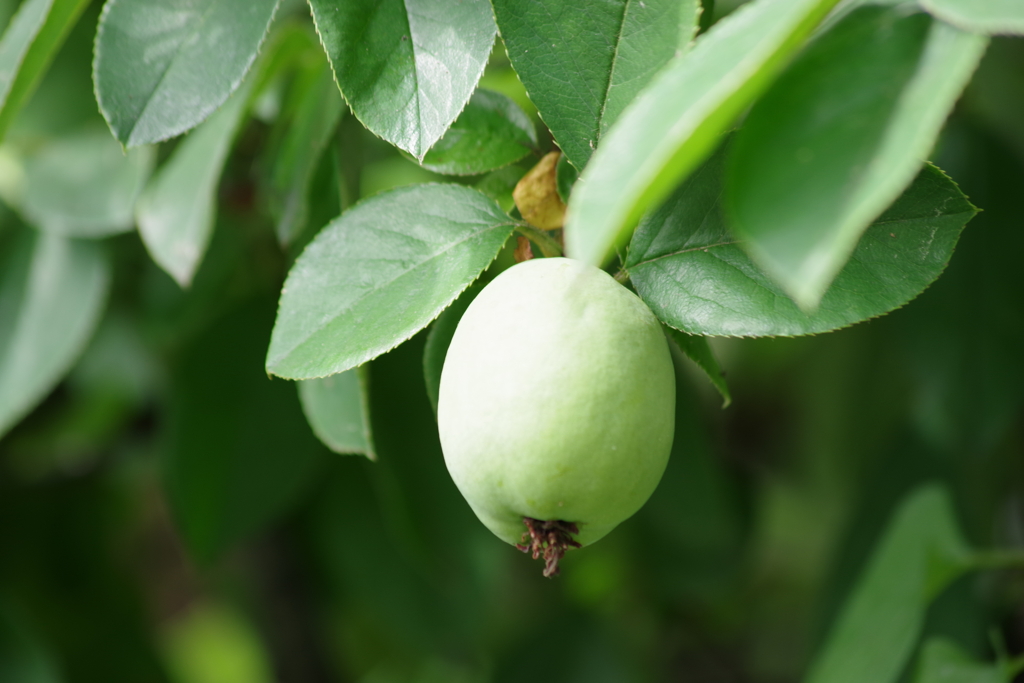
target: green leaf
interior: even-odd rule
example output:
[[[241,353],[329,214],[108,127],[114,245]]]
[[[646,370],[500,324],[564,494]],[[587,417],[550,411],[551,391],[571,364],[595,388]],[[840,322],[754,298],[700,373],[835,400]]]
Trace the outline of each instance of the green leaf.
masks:
[[[568,204],[572,189],[578,179],[579,174],[575,167],[569,162],[567,157],[563,154],[558,160],[556,167],[556,185],[559,196],[564,204]]]
[[[929,603],[969,567],[970,552],[959,532],[949,497],[945,490],[933,484],[913,491],[896,512],[844,606],[823,648],[814,661],[806,680],[810,683],[892,683],[896,681],[912,654],[922,628]]]
[[[731,395],[725,379],[725,375],[718,363],[705,336],[687,334],[666,325],[664,328],[667,334],[685,356],[695,363],[705,374],[723,398],[723,409],[731,405]]]
[[[136,206],[136,218],[140,235],[154,261],[184,287],[189,285],[208,245],[215,218],[218,183],[234,139],[247,108],[253,82],[251,78],[214,115],[186,137],[175,149],[172,155],[156,173],[143,192]]]
[[[516,166],[510,166],[499,169],[488,174],[473,186],[478,190],[495,200],[504,211],[509,212],[515,208],[513,193],[515,187],[526,171]]]
[[[27,162],[23,212],[34,225],[46,231],[73,237],[102,237],[133,230],[135,203],[152,169],[154,154],[153,147],[140,147],[126,154],[104,129],[55,140]]]
[[[639,294],[661,320],[673,327],[691,334],[737,336],[789,336],[825,332],[884,314],[912,300],[939,276],[949,260],[962,229],[976,211],[950,179],[934,166],[927,165],[904,195],[866,231],[846,267],[838,275],[814,314],[805,314],[752,262],[727,229],[721,209],[723,148],[685,182],[661,207],[646,216],[637,230],[628,253],[626,267]]]
[[[982,1],[972,0],[920,0],[923,7],[937,17],[955,26],[974,33],[993,34],[1024,34],[1024,5],[1018,0],[986,0]]]
[[[703,0],[702,5],[702,10],[699,16],[699,20],[696,33],[701,33],[706,32],[715,21],[715,0]]]
[[[366,366],[362,366],[341,373],[322,378],[301,381],[297,383],[300,400],[308,422],[318,438],[333,451],[342,454],[362,454],[372,460],[376,460],[372,439],[368,409],[368,377]]]
[[[630,105],[611,128],[576,186],[569,206],[565,237],[568,255],[589,263],[602,265],[617,248],[624,245],[644,211],[656,205],[710,154],[733,121],[767,86],[836,0],[753,0],[726,17],[697,39],[692,51],[670,63]]]
[[[88,4],[88,0],[25,0],[0,39],[0,141],[17,114],[30,97],[82,11]]]
[[[164,140],[191,129],[211,115],[238,88],[254,60],[276,10],[278,0],[107,0],[97,31],[93,71],[97,102],[115,137],[128,148]]]
[[[284,286],[266,364],[269,373],[292,379],[323,377],[351,369],[395,347],[427,325],[487,267],[512,232],[515,223],[493,201],[472,188],[441,184],[403,187],[368,198],[340,216],[317,235],[292,267]]]
[[[268,378],[260,366],[267,333],[274,314],[270,300],[245,304],[221,317],[182,354],[171,375],[174,379],[164,473],[164,481],[174,517],[185,541],[198,561],[208,563],[237,542],[251,536],[284,513],[295,502],[314,474],[323,450],[306,424],[293,385]]]
[[[942,638],[933,638],[928,640],[922,648],[920,657],[913,680],[914,683],[1011,683],[1014,673],[1002,664],[981,663],[975,660],[954,643]]]
[[[443,137],[427,152],[421,163],[425,168],[438,173],[453,175],[475,175],[498,169],[517,161],[538,148],[536,130],[532,121],[512,100],[499,93],[478,89],[473,95],[466,107]]]
[[[954,103],[978,63],[988,40],[934,21],[924,13],[907,14],[906,8],[869,6],[856,9],[817,39],[753,108],[734,141],[727,173],[727,209],[734,232],[754,259],[804,310],[813,310],[871,222],[905,189],[920,169]]]
[[[482,285],[474,284],[465,291],[447,308],[437,317],[428,334],[425,344],[423,359],[423,369],[427,394],[436,416],[441,375],[447,351],[459,322],[465,311],[482,289]]]
[[[347,169],[342,167],[339,148],[343,139],[340,135],[334,139],[339,143],[333,149],[329,148],[320,158],[311,178],[308,202],[308,215],[306,223],[289,249],[289,262],[294,259],[321,228],[340,215],[345,208],[345,204],[355,192],[346,186],[344,174]]]
[[[331,63],[339,86],[354,114],[369,130],[421,160],[455,120],[472,94],[488,60],[497,30],[487,0],[463,0],[455,3],[442,0],[349,0],[339,3],[334,0],[309,0],[318,32]]]
[[[0,39],[0,103],[5,102],[17,77],[22,62],[44,24],[53,4],[53,0],[26,0],[19,7]]]
[[[310,186],[318,163],[341,117],[344,106],[333,80],[328,63],[322,58],[301,73],[292,96],[298,99],[295,115],[286,122],[287,129],[276,155],[270,180],[269,195],[270,208],[276,219],[276,233],[281,244],[289,244],[305,226],[309,210]]]
[[[109,265],[99,244],[33,231],[20,239],[0,277],[0,419],[0,437],[41,401],[70,368],[87,343],[103,310],[110,282]]]
[[[266,94],[270,99],[279,99],[279,93],[272,92],[287,81],[286,80],[298,67],[307,66],[312,62],[320,62],[324,57],[318,40],[312,28],[297,18],[281,20],[270,33],[253,68],[253,99]],[[278,101],[272,105],[275,109],[280,110],[282,102]],[[280,111],[274,111],[273,116],[277,115]]]
[[[627,105],[660,68],[681,51],[693,36],[700,10],[697,0],[619,0],[589,4],[584,12],[574,0],[549,0],[543,3],[524,0],[493,0],[493,6],[500,31],[512,64],[562,151],[578,169],[582,169],[602,137]]]

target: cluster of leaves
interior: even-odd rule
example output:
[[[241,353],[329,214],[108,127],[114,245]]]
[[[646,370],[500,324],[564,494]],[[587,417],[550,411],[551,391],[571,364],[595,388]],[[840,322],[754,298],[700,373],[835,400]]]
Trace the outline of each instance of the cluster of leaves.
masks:
[[[460,2],[457,9],[369,3],[310,3],[326,61],[308,30],[295,21],[274,21],[277,1],[236,5],[226,1],[156,13],[146,2],[108,2],[96,30],[93,77],[98,106],[125,155],[100,130],[66,137],[25,156],[23,179],[6,183],[9,202],[42,232],[16,261],[35,265],[20,277],[26,293],[13,305],[0,424],[10,426],[52,387],[81,349],[102,309],[107,276],[95,246],[69,242],[137,229],[154,260],[182,286],[189,286],[210,240],[216,208],[215,187],[247,112],[290,80],[267,190],[279,240],[287,246],[305,225],[311,178],[343,112],[331,73],[355,118],[436,173],[476,176],[509,166],[539,147],[534,122],[508,97],[478,87],[499,28],[513,66],[566,160],[582,175],[570,190],[565,238],[568,254],[600,266],[629,242],[620,264],[642,297],[669,327],[690,335],[775,336],[824,332],[886,313],[914,298],[940,274],[974,208],[941,170],[921,164],[988,42],[980,31],[1012,30],[1017,9],[966,26],[945,7],[930,8],[937,18],[903,5],[854,7],[830,14],[832,0],[761,0],[732,13],[694,41],[702,9],[696,2],[617,3],[578,17],[569,4],[552,7],[515,2]],[[425,328],[482,274],[523,220],[505,213],[485,192],[462,183],[417,186],[373,197],[329,223],[297,261],[284,286],[266,364],[268,373],[310,381],[353,370]],[[3,120],[12,119],[85,3],[64,8],[39,0],[21,5],[2,41],[10,77]],[[67,276],[56,294],[81,314],[59,350],[22,360],[57,304],[32,301],[32,273],[55,269]],[[316,418],[337,401],[358,406],[358,381],[321,382],[301,394],[319,434],[335,428]],[[704,342],[676,334],[683,347],[726,391]],[[153,175],[154,144],[193,129]],[[725,134],[754,102],[737,134],[723,145]]]
[[[181,288],[211,292],[202,318],[219,317],[237,282],[221,274],[243,266],[215,262],[217,240],[238,239],[219,214],[250,225],[269,218],[274,242],[270,273],[248,288],[278,301],[276,321],[266,296],[227,315],[196,339],[174,340],[173,445],[162,477],[178,527],[195,558],[207,563],[283,514],[321,465],[314,436],[333,451],[376,457],[395,437],[375,428],[371,362],[430,328],[414,351],[427,395],[434,401],[447,344],[461,315],[484,282],[512,262],[512,237],[529,238],[537,255],[565,254],[615,271],[659,316],[680,351],[702,368],[728,404],[731,395],[706,338],[816,335],[883,315],[913,300],[942,274],[975,207],[945,173],[927,160],[949,115],[995,34],[1024,32],[1024,9],[1015,2],[948,0],[878,4],[829,0],[753,0],[718,20],[695,0],[617,0],[580,11],[576,2],[309,0],[309,5],[267,0],[107,0],[100,13],[86,0],[22,0],[0,38],[0,257],[0,438],[32,412],[73,369],[69,387],[105,372],[123,378],[122,394],[137,395],[130,379],[154,370],[130,368],[139,342],[109,302],[119,279],[123,236],[136,232],[153,262]],[[934,486],[913,492],[898,511],[808,673],[811,682],[897,681],[912,660],[932,600],[968,570],[1021,559],[974,552],[960,537],[947,494]],[[553,144],[559,149],[558,190],[567,205],[565,228],[545,234],[512,201],[513,187]],[[931,639],[917,657],[915,681],[1009,681],[1019,667],[1008,660],[979,664],[944,639]],[[399,150],[417,182],[374,194],[364,172],[373,135]],[[346,535],[400,564],[353,511],[333,510]],[[91,77],[53,60],[80,33],[92,47]],[[416,468],[400,475],[381,457],[380,473],[368,476],[392,500]],[[221,183],[246,156],[259,178],[234,196]],[[369,580],[353,557],[325,558],[356,585]],[[153,307],[166,326],[206,328],[158,304]],[[300,414],[290,384],[267,381],[262,372],[297,381]],[[95,111],[60,111],[71,100]],[[246,143],[256,125],[260,144]],[[487,71],[507,58],[510,69]]]

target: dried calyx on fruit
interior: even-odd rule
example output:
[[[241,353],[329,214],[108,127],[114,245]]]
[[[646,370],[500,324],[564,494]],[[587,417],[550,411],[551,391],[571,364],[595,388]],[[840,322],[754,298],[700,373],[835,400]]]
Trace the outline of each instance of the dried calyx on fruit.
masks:
[[[513,266],[487,285],[466,311],[451,342],[442,372],[438,409],[440,437],[449,473],[477,516],[496,536],[545,561],[545,576],[557,574],[559,561],[568,549],[592,544],[637,511],[652,494],[665,468],[673,439],[675,392],[673,365],[660,323],[641,300],[602,270],[568,258],[533,259]]]

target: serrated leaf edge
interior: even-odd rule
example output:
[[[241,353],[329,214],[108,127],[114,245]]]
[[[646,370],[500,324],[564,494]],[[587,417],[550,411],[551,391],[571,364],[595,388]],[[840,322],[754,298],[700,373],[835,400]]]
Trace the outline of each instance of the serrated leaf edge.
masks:
[[[94,98],[98,108],[113,136],[126,150],[146,144],[154,144],[174,138],[193,129],[210,118],[238,89],[247,76],[260,55],[282,0],[276,0],[270,16],[255,50],[246,63],[237,79],[233,80],[223,98],[204,112],[196,122],[181,129],[153,139],[136,140],[134,135],[138,121],[134,123],[126,141],[122,141],[114,129],[109,111],[100,94],[98,72],[100,56],[100,41],[106,27],[106,18],[112,7],[119,0],[107,0],[102,8],[93,42],[93,57],[91,66]],[[154,91],[155,93],[170,67],[169,65],[160,78]],[[150,92],[150,98],[143,110],[144,113],[152,96]]]
[[[746,339],[751,338],[787,338],[815,336],[849,328],[855,325],[882,317],[902,308],[916,299],[935,283],[948,267],[954,256],[959,239],[970,220],[982,210],[973,205],[954,180],[942,169],[931,162],[925,162],[925,166],[929,166],[939,173],[955,187],[971,210],[945,214],[944,216],[970,215],[958,232],[957,242],[951,251],[950,257],[932,279],[916,294],[901,304],[872,316],[824,330],[791,334],[722,334],[686,329],[661,318],[652,306],[652,310],[662,323],[671,328],[690,335],[710,337]],[[704,246],[667,254],[635,264],[631,267],[669,256],[696,251],[705,251]],[[738,242],[716,243],[708,247],[730,245]],[[760,266],[752,260],[753,265],[760,270]],[[637,295],[643,298],[638,290]],[[883,212],[888,210],[888,206]]]
[[[352,105],[347,95],[341,86],[332,57],[324,42],[317,17],[312,5],[311,0],[307,0],[313,20],[314,28],[321,46],[325,53],[330,67],[334,82],[351,114],[359,121],[363,128],[379,139],[399,149],[412,155],[420,163],[429,150],[448,130],[465,108],[470,98],[467,98],[458,111],[438,137],[426,147],[421,154],[417,154],[412,151],[399,146],[386,138],[368,125]],[[484,60],[475,79],[476,85],[470,93],[470,97],[477,88],[486,68],[488,60]],[[494,22],[495,28],[488,54],[492,51],[495,40],[498,34],[496,21]]]
[[[282,359],[286,358],[308,339],[300,341],[285,353],[278,355],[275,361],[271,361],[269,347],[265,368],[268,374],[290,380],[316,379],[326,377],[358,367],[397,347],[414,336],[432,322],[460,296],[464,291],[470,287],[500,254],[500,246],[492,258],[486,263],[474,277],[469,280],[439,307],[431,313],[429,319],[422,325],[397,339],[391,344],[372,347],[357,356],[358,360],[347,366],[322,375],[294,377],[278,373],[271,368],[272,362],[279,363]],[[507,215],[493,199],[473,188],[451,183],[426,183],[389,189],[362,199],[351,206],[340,216],[329,223],[325,228],[342,216],[371,199],[378,198],[392,192],[406,190],[415,187],[443,186],[447,187],[454,186],[474,191],[496,207],[499,213]],[[475,233],[473,237],[504,227],[509,227],[509,236],[519,223],[508,216],[509,221],[492,225],[484,231]],[[388,284],[392,283],[420,267],[422,262],[404,272]],[[296,264],[314,242],[314,237],[295,260]],[[278,301],[277,315],[280,315],[282,296]],[[448,251],[451,247],[433,256],[429,261]],[[288,285],[289,274],[282,289],[282,295]],[[455,244],[461,244],[469,240],[463,240]]]

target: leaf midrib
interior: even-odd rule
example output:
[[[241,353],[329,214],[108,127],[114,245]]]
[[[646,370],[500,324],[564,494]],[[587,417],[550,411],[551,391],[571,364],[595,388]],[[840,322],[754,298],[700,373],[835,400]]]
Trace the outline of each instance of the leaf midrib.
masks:
[[[707,251],[713,248],[742,243],[742,240],[733,240],[731,241],[719,242],[712,244],[683,249],[656,256],[636,263],[626,270],[631,270],[644,265],[666,258],[699,251]]]
[[[485,228],[449,244],[441,250],[432,254],[427,258],[400,273],[394,277],[381,283],[364,294],[356,298],[330,318],[328,322],[318,327],[303,337],[268,365],[279,366],[281,362],[289,357],[298,349],[303,346],[318,334],[341,317],[351,311],[370,296],[392,285],[409,274],[444,255],[453,249],[485,233],[505,227],[513,227],[518,224],[513,221],[489,225]]]
[[[604,94],[597,120],[597,127],[596,136],[598,145],[602,136],[602,125],[605,116],[616,69],[618,65],[619,51],[621,45],[624,26],[629,9],[633,0],[625,0],[622,13],[619,20],[619,24],[615,35],[612,59]]]
[[[168,61],[167,65],[146,97],[145,104],[129,130],[126,143],[131,141],[139,124],[148,112],[153,101],[153,96],[160,88],[171,70],[183,53],[181,46],[198,33],[200,29],[204,26],[217,4],[217,0],[209,4],[192,30],[180,41],[173,57]]]
[[[415,155],[419,158],[429,150],[423,150],[423,120],[421,100],[420,77],[420,66],[417,51],[416,37],[413,31],[411,18],[412,13],[408,5],[408,0],[402,0],[406,29],[409,35],[410,50],[413,58],[413,67],[412,71],[415,89],[413,98],[416,111],[416,120],[418,124],[416,133],[417,141]]]
[[[744,243],[745,240],[726,241],[674,251],[643,260],[634,264],[625,270],[628,271],[664,258],[700,251],[706,251],[714,248]],[[892,224],[953,217],[965,214],[975,214],[973,210],[960,211],[944,213],[937,215],[923,215],[872,222],[865,231],[873,227]]]

